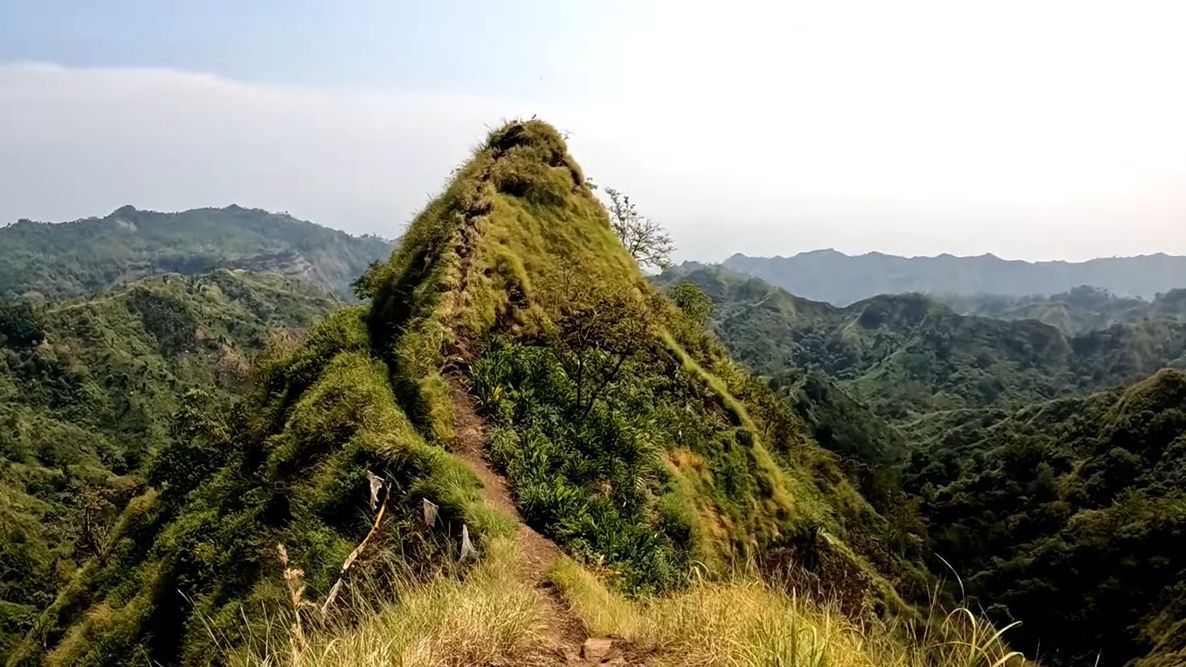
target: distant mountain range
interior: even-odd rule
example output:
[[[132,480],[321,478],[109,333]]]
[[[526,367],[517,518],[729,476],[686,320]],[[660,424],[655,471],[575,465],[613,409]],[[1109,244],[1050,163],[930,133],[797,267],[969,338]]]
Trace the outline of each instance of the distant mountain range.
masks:
[[[878,295],[842,308],[792,295],[759,279],[737,275],[715,266],[684,272],[670,272],[656,279],[663,284],[685,279],[697,285],[714,303],[713,327],[734,356],[763,375],[775,377],[815,370],[827,374],[887,419],[912,419],[923,413],[971,408],[1006,406],[1098,390],[1142,379],[1165,367],[1186,368],[1186,290],[1173,291],[1138,310],[1122,310],[1123,300],[1079,290],[1063,299],[1038,302],[1077,326],[1056,327],[1026,316],[999,318],[960,314],[939,301],[920,294]],[[1101,320],[1100,327],[1090,327],[1091,320]]]
[[[1077,263],[1060,261],[1034,262],[1002,259],[992,255],[960,257],[945,254],[935,257],[901,257],[874,252],[853,257],[833,250],[820,250],[787,257],[751,257],[737,253],[722,263],[724,267],[734,272],[761,278],[798,296],[844,306],[875,295],[914,292],[945,296],[965,296],[987,294],[1014,296],[1053,295],[1086,285],[1105,289],[1117,295],[1150,299],[1173,288],[1186,287],[1186,257],[1161,254],[1123,258],[1106,258]]]
[[[140,210],[126,205],[106,216],[56,224],[25,220],[0,228],[0,299],[33,294],[52,300],[78,297],[150,275],[173,273],[192,276],[218,269],[242,269],[257,273],[275,273],[350,300],[350,284],[373,261],[388,257],[393,242],[374,236],[355,236],[281,214],[232,205],[224,208],[205,208],[173,213]]]

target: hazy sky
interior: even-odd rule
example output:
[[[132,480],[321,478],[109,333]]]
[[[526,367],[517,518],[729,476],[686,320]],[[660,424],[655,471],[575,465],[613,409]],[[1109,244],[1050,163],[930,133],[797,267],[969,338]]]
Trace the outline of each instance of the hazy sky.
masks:
[[[771,255],[828,247],[850,252],[881,251],[900,254],[985,253],[1029,259],[1070,258],[1186,251],[1186,5],[1180,1],[811,2],[488,2],[106,1],[0,0],[0,225],[23,217],[55,221],[105,214],[123,204],[165,210],[234,203],[277,210],[350,231],[395,236],[490,128],[509,117],[538,115],[569,134],[570,149],[594,181],[626,191],[676,237],[680,259],[720,259],[734,252]]]

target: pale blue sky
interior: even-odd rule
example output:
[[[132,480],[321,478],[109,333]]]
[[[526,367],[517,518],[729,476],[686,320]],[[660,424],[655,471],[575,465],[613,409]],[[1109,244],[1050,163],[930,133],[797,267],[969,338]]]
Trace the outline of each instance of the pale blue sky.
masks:
[[[1186,5],[1176,0],[1004,0],[982,4],[946,0],[708,1],[309,2],[269,0],[199,2],[0,0],[0,225],[23,217],[57,221],[104,214],[124,204],[166,210],[233,203],[279,210],[349,231],[396,235],[489,129],[509,117],[539,115],[567,133],[573,155],[597,182],[624,190],[674,234],[680,259],[720,259],[734,252],[773,255],[830,247],[849,252],[992,254],[1029,259],[1071,259],[1186,250],[1186,88],[1180,84],[1186,56]]]
[[[470,94],[579,96],[587,92],[590,72],[614,63],[585,59],[625,31],[622,25],[654,14],[634,1],[566,2],[531,0],[512,3],[451,0],[313,2],[308,0],[212,0],[201,2],[42,0],[35,2],[0,1],[0,60],[50,62],[73,67],[158,67],[213,73],[237,80],[259,83],[401,88],[420,90],[459,90]]]

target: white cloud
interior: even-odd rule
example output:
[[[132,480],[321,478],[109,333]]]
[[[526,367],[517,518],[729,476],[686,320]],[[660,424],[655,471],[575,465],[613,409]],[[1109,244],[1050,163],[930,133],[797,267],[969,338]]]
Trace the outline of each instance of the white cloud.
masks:
[[[491,126],[508,117],[537,114],[570,133],[571,150],[594,180],[629,191],[644,210],[670,227],[684,258],[717,259],[733,252],[784,254],[821,247],[914,254],[993,252],[1006,257],[1071,259],[1162,251],[1186,253],[1186,88],[1178,84],[1186,47],[1175,31],[1186,22],[1186,5],[1172,3],[1010,2],[862,2],[694,5],[631,14],[619,34],[579,41],[556,67],[588,82],[588,93],[566,104],[550,104],[548,82],[540,83],[537,100],[270,86],[167,70],[79,70],[37,65],[0,65],[0,221],[24,217],[58,220],[103,213],[125,203],[168,210],[233,202],[279,210],[350,230],[395,235]]]
[[[212,76],[166,70],[70,69],[48,65],[0,65],[0,220],[7,222],[23,217],[58,221],[105,213],[123,204],[165,210],[233,203],[285,211],[336,227],[393,236],[424,202],[441,188],[450,170],[465,158],[490,124],[515,111],[510,104],[458,96],[375,95],[364,92],[312,90],[248,85]]]

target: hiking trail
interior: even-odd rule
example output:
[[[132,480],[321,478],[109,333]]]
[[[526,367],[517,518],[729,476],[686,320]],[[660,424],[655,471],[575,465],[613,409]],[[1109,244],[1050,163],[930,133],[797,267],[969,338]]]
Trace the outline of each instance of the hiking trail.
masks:
[[[548,621],[548,633],[558,665],[633,665],[642,663],[627,660],[623,655],[624,641],[590,637],[581,621],[573,615],[566,602],[547,578],[548,570],[563,554],[554,542],[527,525],[514,502],[509,485],[504,477],[494,470],[486,454],[487,436],[485,420],[477,414],[473,397],[468,388],[470,380],[459,372],[446,375],[454,408],[455,422],[455,453],[471,466],[481,481],[483,499],[491,507],[514,518],[517,524],[514,538],[522,553],[520,576],[538,595]]]

